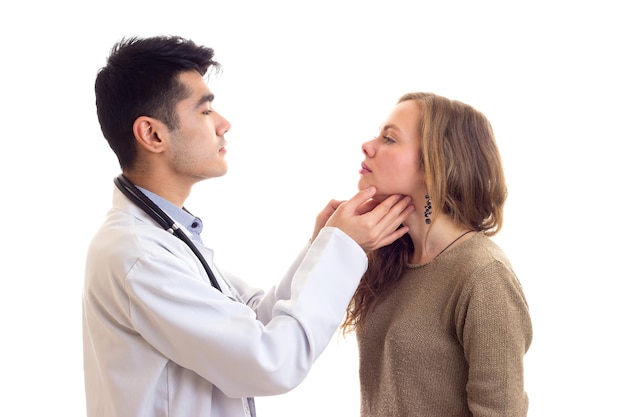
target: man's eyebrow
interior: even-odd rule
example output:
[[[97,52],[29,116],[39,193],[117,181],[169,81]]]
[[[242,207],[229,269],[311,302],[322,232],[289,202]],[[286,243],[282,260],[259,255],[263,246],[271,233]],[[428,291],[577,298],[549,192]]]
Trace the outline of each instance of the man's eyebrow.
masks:
[[[202,96],[196,103],[196,107],[200,107],[207,102],[211,103],[213,102],[215,97],[214,94],[210,93],[212,94],[207,94]]]

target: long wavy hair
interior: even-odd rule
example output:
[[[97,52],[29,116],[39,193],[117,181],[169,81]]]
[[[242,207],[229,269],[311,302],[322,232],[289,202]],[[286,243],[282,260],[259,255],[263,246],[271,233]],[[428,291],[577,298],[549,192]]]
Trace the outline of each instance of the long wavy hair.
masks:
[[[444,212],[456,223],[474,231],[482,231],[488,236],[494,236],[502,227],[504,206],[507,196],[507,189],[501,159],[490,122],[483,114],[467,104],[430,93],[415,92],[403,95],[397,103],[412,100],[421,110],[422,118],[415,121],[421,141],[419,165],[424,171],[426,186],[432,202],[432,222],[436,221],[437,215]],[[369,265],[347,309],[347,314],[342,326],[343,333],[347,333],[358,328],[390,289],[399,281],[414,249],[410,235],[406,235],[389,245],[368,253]]]

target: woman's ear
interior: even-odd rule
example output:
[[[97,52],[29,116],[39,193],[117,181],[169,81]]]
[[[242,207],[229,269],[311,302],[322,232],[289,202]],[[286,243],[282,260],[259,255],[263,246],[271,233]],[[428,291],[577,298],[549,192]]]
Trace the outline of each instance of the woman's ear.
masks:
[[[136,140],[140,147],[150,152],[159,153],[163,151],[164,143],[162,139],[164,126],[161,122],[153,118],[146,116],[140,116],[135,121],[133,125],[133,132]]]

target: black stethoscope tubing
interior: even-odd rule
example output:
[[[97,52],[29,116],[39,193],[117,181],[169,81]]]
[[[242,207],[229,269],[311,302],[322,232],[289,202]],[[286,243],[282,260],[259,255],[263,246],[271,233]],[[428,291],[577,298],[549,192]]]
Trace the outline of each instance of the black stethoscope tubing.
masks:
[[[181,239],[193,252],[197,257],[203,266],[213,287],[220,291],[222,290],[214,274],[203,256],[194,244],[189,238],[167,214],[160,209],[157,205],[122,174],[121,174],[113,180],[121,192],[159,224],[163,229]]]

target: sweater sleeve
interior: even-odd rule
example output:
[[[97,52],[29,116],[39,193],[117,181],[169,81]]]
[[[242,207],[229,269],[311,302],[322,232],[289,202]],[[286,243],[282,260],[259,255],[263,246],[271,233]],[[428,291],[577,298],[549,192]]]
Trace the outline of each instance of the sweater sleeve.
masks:
[[[527,303],[520,284],[513,271],[505,264],[499,261],[493,261],[472,277],[463,297],[462,307],[457,318],[457,329],[468,365],[467,399],[469,407],[474,417],[494,417],[499,416],[522,417],[527,415],[528,399],[524,389],[523,358],[529,347],[532,337],[532,327]]]

